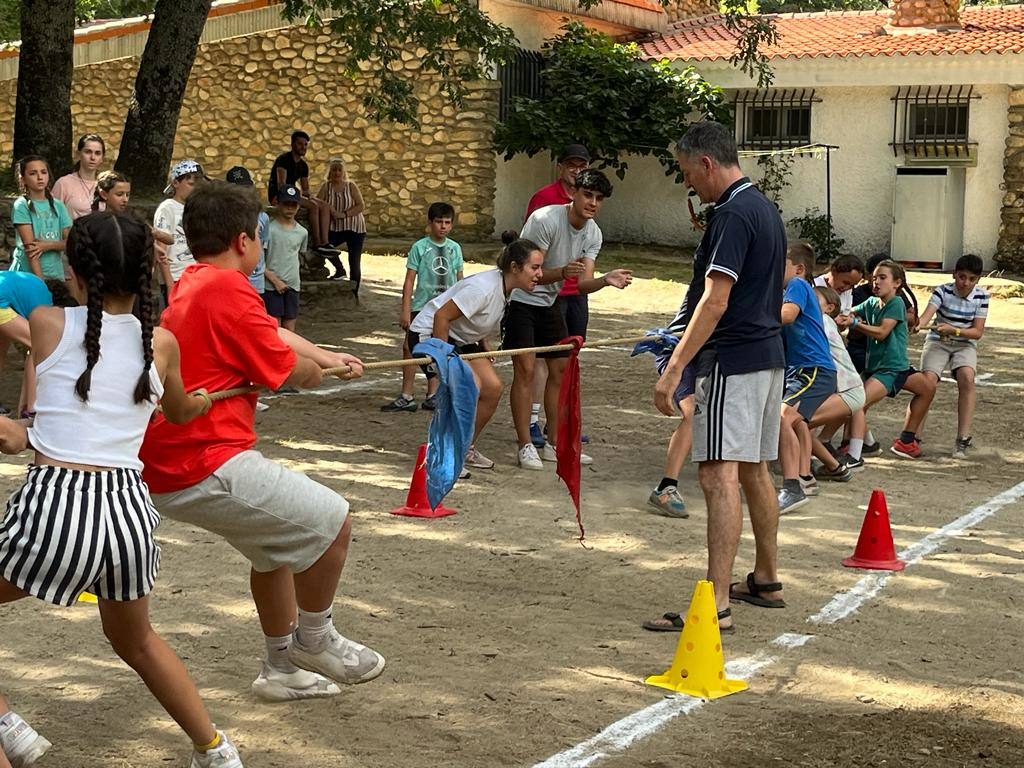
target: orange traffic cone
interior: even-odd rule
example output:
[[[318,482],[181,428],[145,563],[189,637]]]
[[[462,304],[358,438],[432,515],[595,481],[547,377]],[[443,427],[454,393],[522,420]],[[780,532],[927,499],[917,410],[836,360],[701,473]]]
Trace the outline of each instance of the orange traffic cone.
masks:
[[[445,507],[440,503],[436,509],[431,508],[428,500],[426,486],[426,462],[427,444],[422,444],[419,448],[415,467],[405,505],[392,510],[391,514],[424,518],[437,518],[457,514],[455,510]]]
[[[896,557],[885,496],[883,490],[875,489],[872,493],[854,554],[841,562],[845,567],[880,570],[903,570],[906,564]]]

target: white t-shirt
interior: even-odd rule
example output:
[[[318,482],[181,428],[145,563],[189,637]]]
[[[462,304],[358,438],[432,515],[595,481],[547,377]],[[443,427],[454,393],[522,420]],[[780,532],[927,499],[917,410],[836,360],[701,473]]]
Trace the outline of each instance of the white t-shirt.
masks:
[[[472,275],[458,282],[443,293],[429,301],[419,312],[410,326],[410,330],[422,339],[431,337],[435,313],[451,299],[464,315],[451,322],[449,329],[449,342],[455,345],[463,345],[477,343],[487,338],[499,330],[507,302],[504,290],[503,276],[500,270],[494,269]]]
[[[862,380],[853,364],[842,337],[834,320],[828,315],[823,314],[823,322],[827,339],[829,344],[830,352],[837,369],[837,392],[843,392],[863,386]]]
[[[840,312],[843,314],[849,314],[853,304],[853,298],[852,289],[849,289],[839,294],[840,300]],[[814,278],[813,285],[821,287],[827,287],[828,285],[826,278],[827,273],[824,273]]]
[[[545,252],[544,269],[558,269],[582,257],[595,261],[604,242],[601,230],[593,219],[589,219],[582,228],[577,230],[569,224],[568,213],[570,205],[552,205],[537,209],[529,216],[520,237],[533,241]],[[517,302],[539,306],[553,306],[562,285],[562,280],[554,283],[539,285],[531,292],[515,288],[510,299]]]
[[[189,249],[182,226],[184,204],[172,198],[165,200],[158,206],[154,215],[154,228],[161,230],[170,234],[174,237],[175,243],[167,247],[167,255],[172,278],[176,282],[187,267],[196,263]]]

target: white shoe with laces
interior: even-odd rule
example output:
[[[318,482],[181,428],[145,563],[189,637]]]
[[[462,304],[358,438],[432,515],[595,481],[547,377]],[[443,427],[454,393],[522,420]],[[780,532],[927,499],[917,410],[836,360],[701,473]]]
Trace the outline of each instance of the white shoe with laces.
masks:
[[[329,637],[320,649],[316,650],[303,647],[297,631],[289,651],[289,656],[292,663],[303,669],[320,674],[337,682],[350,685],[367,682],[380,675],[386,664],[384,657],[365,646],[342,636],[331,626]]]
[[[467,452],[465,458],[465,466],[481,469],[493,469],[494,465],[494,461],[485,456],[481,453],[472,445]]]
[[[0,749],[14,768],[27,768],[35,763],[52,745],[48,740],[41,736],[26,722],[14,712],[8,712],[0,718]]]
[[[289,673],[277,669],[264,662],[260,674],[251,686],[253,693],[262,700],[270,702],[280,702],[329,697],[340,694],[341,690],[337,684],[316,673],[301,669]]]
[[[532,470],[543,470],[544,466],[537,452],[536,447],[531,443],[520,448],[518,452],[518,463],[521,468]]]
[[[543,459],[547,461],[557,461],[556,446],[549,441],[545,445],[543,449]],[[593,459],[588,455],[581,452],[580,457],[580,465],[589,465],[593,464]]]
[[[217,731],[221,740],[219,745],[212,749],[202,752],[194,749],[189,768],[244,768],[238,750],[223,732]]]

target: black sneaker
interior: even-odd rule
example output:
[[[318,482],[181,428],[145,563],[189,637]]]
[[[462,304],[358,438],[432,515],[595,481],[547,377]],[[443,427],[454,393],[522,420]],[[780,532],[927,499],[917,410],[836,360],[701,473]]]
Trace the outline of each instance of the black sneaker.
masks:
[[[838,464],[835,470],[829,470],[823,467],[815,474],[816,479],[821,481],[848,482],[852,479],[853,474],[844,460],[839,460]]]
[[[426,397],[422,404],[422,408],[425,410],[434,411],[437,407],[435,394],[430,396]]]
[[[844,463],[845,467],[852,473],[856,473],[861,471],[866,467],[863,458],[854,459],[846,455]]]
[[[347,279],[347,274],[344,269],[336,271],[332,276],[328,277],[328,280],[333,281],[341,281]]]
[[[881,453],[881,444],[877,441],[871,444],[866,444],[862,447],[861,456],[875,456]]]
[[[972,441],[972,437],[969,436],[965,438],[957,438],[955,444],[952,457],[956,459],[963,459],[967,458],[967,453],[971,446]]]
[[[380,407],[381,412],[397,412],[401,411],[414,412],[419,408],[414,400],[406,398],[403,393],[401,394],[391,402]]]

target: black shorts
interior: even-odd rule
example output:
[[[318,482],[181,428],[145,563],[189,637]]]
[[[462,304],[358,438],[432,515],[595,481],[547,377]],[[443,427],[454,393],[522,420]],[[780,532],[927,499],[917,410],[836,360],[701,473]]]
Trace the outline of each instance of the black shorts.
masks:
[[[265,291],[262,295],[268,314],[272,317],[280,319],[297,319],[299,308],[299,292],[289,287],[283,294],[276,291]]]
[[[559,296],[555,305],[560,307],[566,326],[568,336],[579,336],[585,339],[589,320],[588,295],[582,294]]]
[[[519,349],[528,347],[556,345],[569,335],[560,305],[561,299],[557,299],[552,306],[538,306],[511,300],[506,309],[502,324],[502,349]],[[537,354],[541,358],[569,357],[569,351],[556,351]]]
[[[455,344],[455,353],[460,355],[464,354],[484,352],[485,350],[481,343],[473,343],[463,345]],[[405,340],[411,354],[414,347],[424,338],[410,330],[407,330]],[[429,365],[421,365],[421,369],[428,379],[436,378],[437,374]],[[425,338],[429,338],[428,334]],[[416,313],[413,313],[414,318]]]

